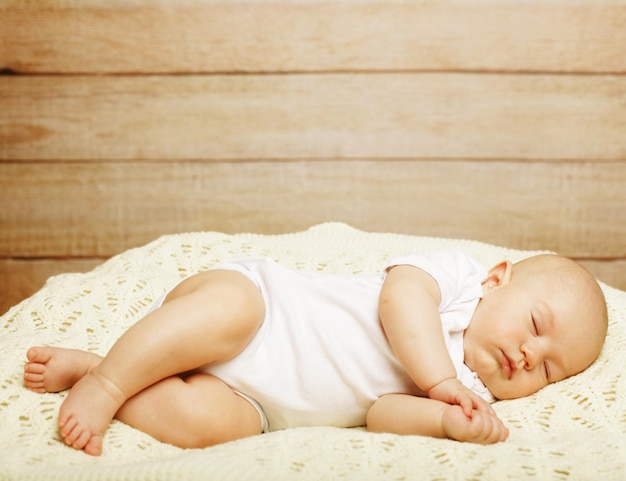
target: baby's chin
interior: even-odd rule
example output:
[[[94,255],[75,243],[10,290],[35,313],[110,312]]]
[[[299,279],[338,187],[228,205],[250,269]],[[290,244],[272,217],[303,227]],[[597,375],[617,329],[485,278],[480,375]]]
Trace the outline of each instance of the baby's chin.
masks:
[[[493,373],[489,373],[492,375],[481,375],[480,370],[476,370],[475,372],[480,380],[494,397],[498,400],[513,399],[520,396],[515,396],[511,394],[510,386],[506,385],[509,381],[494,379]]]
[[[486,387],[497,400],[509,400],[523,398],[534,394],[543,388],[543,386],[539,388],[525,391],[512,390],[510,385],[505,385],[512,382],[511,381],[501,382],[487,382],[483,381]]]

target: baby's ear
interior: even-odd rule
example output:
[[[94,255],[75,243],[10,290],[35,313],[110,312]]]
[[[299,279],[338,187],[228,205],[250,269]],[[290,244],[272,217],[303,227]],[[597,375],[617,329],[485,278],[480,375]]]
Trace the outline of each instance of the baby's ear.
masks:
[[[511,278],[513,265],[510,261],[506,260],[497,264],[491,268],[482,284],[487,288],[487,292],[507,284]]]

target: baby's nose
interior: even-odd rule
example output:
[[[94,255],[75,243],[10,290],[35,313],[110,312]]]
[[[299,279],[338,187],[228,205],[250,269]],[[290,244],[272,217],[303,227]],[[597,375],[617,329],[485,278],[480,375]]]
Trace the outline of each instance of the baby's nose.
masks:
[[[533,346],[531,343],[527,342],[521,346],[521,351],[523,355],[524,365],[524,369],[530,370],[534,368],[538,361],[538,356],[537,354],[538,350],[537,346]]]

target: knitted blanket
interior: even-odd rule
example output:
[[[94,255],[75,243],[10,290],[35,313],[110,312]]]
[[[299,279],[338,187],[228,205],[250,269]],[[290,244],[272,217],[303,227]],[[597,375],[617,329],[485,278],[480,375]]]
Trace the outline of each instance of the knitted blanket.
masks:
[[[65,274],[51,278],[43,288],[0,318],[0,480],[159,480],[182,479],[259,480],[383,479],[498,480],[527,478],[539,480],[626,479],[626,293],[602,284],[609,305],[610,325],[605,347],[598,361],[582,374],[550,386],[527,398],[495,403],[494,408],[512,431],[505,443],[483,446],[423,437],[368,433],[365,429],[298,428],[261,435],[205,449],[183,450],[160,442],[115,420],[106,435],[102,457],[92,457],[64,446],[57,432],[57,413],[66,393],[37,395],[23,388],[22,373],[26,349],[34,344],[78,347],[104,355],[124,330],[141,318],[155,298],[185,277],[231,258],[265,255],[293,268],[341,273],[371,273],[379,271],[384,261],[395,254],[444,248],[461,249],[488,267],[505,258],[515,261],[536,252],[513,250],[473,241],[362,232],[340,223],[318,224],[305,232],[280,235],[193,233],[165,236],[147,245],[124,252],[87,274]]]

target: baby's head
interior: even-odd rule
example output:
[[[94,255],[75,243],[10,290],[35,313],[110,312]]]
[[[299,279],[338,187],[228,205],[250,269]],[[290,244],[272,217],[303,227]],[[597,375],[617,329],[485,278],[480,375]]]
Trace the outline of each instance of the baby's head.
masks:
[[[607,329],[608,320],[606,304],[602,291],[593,276],[579,264],[569,259],[554,255],[538,255],[515,264],[505,261],[493,266],[483,284],[484,294],[464,335],[465,362],[479,377],[497,399],[510,399],[528,396],[550,383],[556,382],[583,371],[596,359],[602,348]]]

